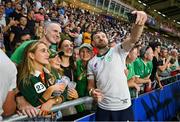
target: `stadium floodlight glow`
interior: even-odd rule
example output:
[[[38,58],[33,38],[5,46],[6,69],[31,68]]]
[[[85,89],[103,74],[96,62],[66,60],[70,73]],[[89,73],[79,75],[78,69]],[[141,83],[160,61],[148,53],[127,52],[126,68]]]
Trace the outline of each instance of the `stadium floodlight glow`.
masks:
[[[166,15],[164,14],[161,15],[164,17],[166,17]]]
[[[162,13],[158,11],[157,13],[160,14]]]
[[[140,3],[143,3],[139,0],[137,1]]]
[[[148,6],[144,3],[143,4],[144,6]]]

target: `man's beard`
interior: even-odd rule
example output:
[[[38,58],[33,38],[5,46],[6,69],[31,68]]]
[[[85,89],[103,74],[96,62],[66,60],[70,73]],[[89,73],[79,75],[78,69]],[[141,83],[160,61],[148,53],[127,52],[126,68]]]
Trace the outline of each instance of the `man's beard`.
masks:
[[[103,49],[108,46],[106,45],[97,45],[99,46],[95,46],[99,49]]]

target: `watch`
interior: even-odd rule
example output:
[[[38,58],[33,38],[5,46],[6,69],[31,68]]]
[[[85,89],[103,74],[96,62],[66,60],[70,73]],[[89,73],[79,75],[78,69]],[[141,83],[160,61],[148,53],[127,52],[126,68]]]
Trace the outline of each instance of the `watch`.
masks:
[[[55,100],[56,104],[60,103],[58,102],[60,101],[58,97],[56,97]]]

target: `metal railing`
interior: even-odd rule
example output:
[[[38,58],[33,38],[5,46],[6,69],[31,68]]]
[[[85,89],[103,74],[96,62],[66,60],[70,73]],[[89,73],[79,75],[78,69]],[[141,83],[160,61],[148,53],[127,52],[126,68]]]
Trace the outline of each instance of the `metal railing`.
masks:
[[[93,98],[91,97],[81,97],[83,98],[79,98],[75,100],[68,101],[58,105],[53,106],[51,110],[53,112],[66,108],[72,106],[78,105],[84,103],[89,103],[93,101]],[[3,120],[4,121],[9,122],[21,120],[27,119],[29,117],[26,115],[20,116],[17,114],[16,114],[12,116]]]
[[[90,103],[94,100],[93,99],[92,97],[87,97],[89,96],[85,97],[79,98],[78,99],[65,102],[61,104],[53,106],[51,110],[53,112],[63,109],[68,107],[77,105],[85,103]],[[5,118],[3,121],[9,122],[14,121],[23,120],[28,118],[28,116],[26,115],[20,116],[17,114],[14,115],[8,118]],[[175,75],[177,76],[170,76],[160,79],[163,80],[167,80],[172,78],[176,78],[174,79],[179,80],[178,78],[180,75],[180,74]]]

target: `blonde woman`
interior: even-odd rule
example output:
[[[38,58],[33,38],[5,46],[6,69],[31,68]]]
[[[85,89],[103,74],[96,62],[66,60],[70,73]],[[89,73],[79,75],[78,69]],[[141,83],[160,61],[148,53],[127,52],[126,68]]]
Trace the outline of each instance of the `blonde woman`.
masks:
[[[54,84],[55,80],[55,77],[46,69],[47,65],[49,65],[49,57],[48,48],[45,43],[39,41],[35,41],[29,45],[28,46],[25,51],[23,60],[21,64],[19,65],[18,70],[18,87],[20,91],[25,98],[32,106],[37,107],[40,109],[39,114],[40,116],[44,116],[48,115],[53,105],[60,103],[64,100],[62,96],[53,97],[52,94],[54,91],[63,90],[65,85],[61,84]]]

